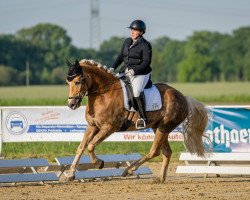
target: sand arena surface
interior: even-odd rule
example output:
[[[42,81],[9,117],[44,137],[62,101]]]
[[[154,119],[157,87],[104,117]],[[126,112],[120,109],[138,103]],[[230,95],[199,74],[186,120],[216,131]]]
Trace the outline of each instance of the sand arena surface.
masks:
[[[81,182],[61,183],[57,184],[45,183],[45,185],[32,185],[28,184],[11,187],[0,187],[0,200],[9,199],[83,199],[81,200],[87,199],[89,200],[94,199],[103,200],[110,199],[108,200],[131,199],[155,199],[159,200],[164,199],[189,200],[198,199],[239,200],[245,200],[250,198],[250,177],[242,177],[238,176],[222,178],[222,177],[217,178],[215,177],[205,179],[201,176],[191,175],[193,176],[181,175],[175,174],[177,163],[171,163],[167,179],[165,183],[163,184],[156,183],[153,178],[131,179],[132,178],[124,179],[101,180],[93,182],[89,182],[79,183]],[[153,172],[153,176],[157,176],[159,174],[161,163],[147,163],[146,166],[149,166]]]

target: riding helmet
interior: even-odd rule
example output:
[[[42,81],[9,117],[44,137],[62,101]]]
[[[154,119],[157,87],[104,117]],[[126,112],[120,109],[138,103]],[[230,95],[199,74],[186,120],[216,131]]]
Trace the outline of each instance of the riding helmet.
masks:
[[[138,30],[143,32],[144,34],[146,31],[146,24],[141,20],[134,20],[128,28]]]

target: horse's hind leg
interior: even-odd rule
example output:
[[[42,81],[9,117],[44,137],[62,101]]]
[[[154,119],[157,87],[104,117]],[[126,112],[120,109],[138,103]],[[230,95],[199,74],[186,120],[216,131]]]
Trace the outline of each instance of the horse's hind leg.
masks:
[[[145,156],[143,157],[139,160],[134,162],[129,166],[125,169],[122,175],[123,176],[132,175],[135,170],[144,163],[157,156],[160,155],[161,147],[165,138],[168,135],[162,132],[158,129],[155,132],[155,137],[151,148],[149,153]]]
[[[167,171],[170,161],[172,153],[172,151],[168,141],[168,133],[162,146],[162,159],[163,157],[162,165],[159,178],[160,182],[163,183],[165,181],[167,173]]]
[[[80,158],[84,151],[87,147],[88,144],[99,130],[95,127],[88,126],[88,127],[84,135],[83,139],[78,147],[77,152],[76,150],[76,155],[73,161],[73,162],[70,167],[68,174],[66,176],[68,181],[73,180],[74,178],[74,174],[77,168]]]

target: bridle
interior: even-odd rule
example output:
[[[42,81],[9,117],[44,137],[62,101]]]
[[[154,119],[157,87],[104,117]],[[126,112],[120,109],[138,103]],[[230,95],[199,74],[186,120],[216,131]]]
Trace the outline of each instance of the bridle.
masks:
[[[88,90],[90,89],[91,85],[92,84],[88,85],[88,81],[85,80],[87,79],[85,74],[84,76],[82,73],[80,74],[76,74],[69,77],[70,78],[75,78],[77,76],[81,75],[81,77],[80,82],[81,86],[80,92],[75,96],[71,96],[67,98],[70,99],[75,99],[75,100],[79,99],[81,102],[84,96],[88,96]],[[84,87],[85,92],[81,94],[82,89],[83,89],[82,87]],[[91,80],[93,79],[90,76]]]
[[[79,99],[81,102],[84,96],[88,96],[90,94],[95,94],[93,93],[99,94],[103,94],[109,91],[113,90],[122,89],[122,87],[115,88],[109,89],[105,89],[101,91],[99,91],[99,89],[94,90],[96,91],[92,91],[90,92],[89,90],[91,86],[92,82],[91,84],[88,84],[88,81],[84,81],[88,78],[86,78],[86,74],[85,76],[82,74],[77,74],[79,75],[75,75],[71,76],[71,77],[75,78],[76,76],[81,75],[81,79],[80,84],[81,82],[81,87],[84,86],[85,92],[82,94],[81,95],[82,87],[80,91],[76,96],[68,97],[68,99],[75,99],[75,100]],[[113,85],[117,82],[120,81],[119,79],[115,81],[110,84],[108,84],[109,86]],[[91,75],[88,75],[91,81],[93,80],[91,79],[93,79]]]

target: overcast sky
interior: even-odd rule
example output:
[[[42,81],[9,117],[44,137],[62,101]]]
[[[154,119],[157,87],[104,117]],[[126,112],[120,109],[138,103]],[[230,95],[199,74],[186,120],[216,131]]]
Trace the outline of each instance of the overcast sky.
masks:
[[[144,37],[151,41],[161,36],[167,36],[173,39],[184,40],[194,32],[203,30],[216,31],[223,33],[229,33],[238,28],[244,26],[250,26],[250,0],[136,0],[99,0],[100,22],[100,42],[108,39],[112,36],[129,36],[129,31],[126,27],[135,19],[140,19],[144,20],[147,26],[147,32]],[[90,47],[90,30],[91,8],[91,0],[0,0],[0,34],[14,33],[18,30],[36,25],[39,23],[52,23],[63,27],[71,38],[74,45],[85,48]]]

